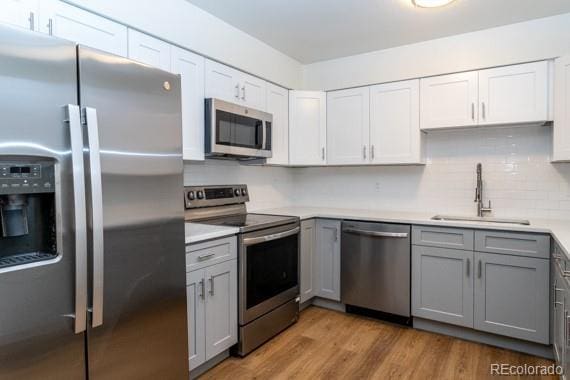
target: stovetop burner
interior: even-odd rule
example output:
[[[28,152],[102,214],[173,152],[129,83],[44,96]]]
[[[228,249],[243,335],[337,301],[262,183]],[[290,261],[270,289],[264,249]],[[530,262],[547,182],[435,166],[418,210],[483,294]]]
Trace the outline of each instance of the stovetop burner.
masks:
[[[240,232],[247,232],[298,222],[298,217],[271,215],[262,214],[249,213],[245,214],[232,215],[203,220],[198,220],[195,222],[204,224],[236,227],[240,228]]]
[[[246,185],[236,185],[196,186],[185,187],[185,195],[184,197],[187,221],[205,224],[214,225],[238,227],[242,233],[299,222],[299,217],[260,214],[256,213],[248,213],[245,204],[249,199],[249,192]]]

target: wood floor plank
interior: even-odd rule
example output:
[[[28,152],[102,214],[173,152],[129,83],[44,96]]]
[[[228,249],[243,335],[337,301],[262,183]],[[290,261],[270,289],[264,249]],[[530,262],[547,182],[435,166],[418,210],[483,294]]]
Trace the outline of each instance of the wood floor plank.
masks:
[[[414,329],[368,318],[337,312],[316,307],[310,307],[301,313],[300,321],[245,358],[230,358],[203,375],[201,379],[231,380],[268,379],[274,380],[319,379],[327,380],[344,379],[412,379],[464,380],[497,379],[490,372],[491,363],[508,363],[512,365],[551,365],[551,361],[507,350]],[[549,377],[511,376],[512,379],[548,379]]]

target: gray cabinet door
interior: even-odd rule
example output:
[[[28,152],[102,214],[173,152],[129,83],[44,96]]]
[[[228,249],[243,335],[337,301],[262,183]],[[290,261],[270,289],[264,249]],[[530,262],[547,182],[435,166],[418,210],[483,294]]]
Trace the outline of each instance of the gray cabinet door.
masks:
[[[566,290],[564,286],[565,282],[558,264],[556,260],[552,260],[552,269],[551,273],[553,277],[552,286],[552,295],[551,293],[553,307],[551,307],[553,328],[553,344],[555,359],[558,364],[564,365],[564,356],[565,352],[564,348],[565,344],[565,311],[567,307],[565,303]]]
[[[473,327],[473,252],[453,249],[418,246],[412,246],[412,312],[414,316],[466,327]]]
[[[476,267],[475,290],[474,327],[479,330],[549,345],[549,261],[544,259],[475,252]]]
[[[320,219],[316,221],[317,260],[317,295],[320,297],[340,301],[340,235],[341,221]]]
[[[300,291],[301,303],[308,301],[315,296],[315,289],[316,259],[315,255],[316,239],[316,234],[315,219],[301,221],[301,230],[300,237],[301,241],[300,256]]]
[[[237,342],[237,260],[231,260],[206,268],[205,270],[206,292],[206,307],[205,315],[206,337],[205,341],[206,347],[206,361],[227,349]]]
[[[205,338],[205,270],[197,270],[192,272],[187,273],[187,299],[188,321],[189,349],[189,366],[191,371],[206,361]]]

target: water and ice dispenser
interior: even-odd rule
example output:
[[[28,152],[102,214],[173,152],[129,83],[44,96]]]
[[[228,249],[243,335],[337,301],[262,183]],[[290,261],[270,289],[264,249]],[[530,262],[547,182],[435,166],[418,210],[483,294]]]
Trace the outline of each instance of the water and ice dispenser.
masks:
[[[55,258],[57,254],[56,227],[56,199],[55,160],[28,157],[8,160],[0,158],[0,270],[7,268]]]

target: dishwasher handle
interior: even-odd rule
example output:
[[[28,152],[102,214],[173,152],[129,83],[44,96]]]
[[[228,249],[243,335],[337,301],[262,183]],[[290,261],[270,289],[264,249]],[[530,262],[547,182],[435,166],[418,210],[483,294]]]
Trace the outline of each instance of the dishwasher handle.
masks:
[[[344,231],[343,232],[351,233],[355,234],[376,237],[397,238],[408,238],[409,234],[407,233],[384,232],[366,230],[350,228],[346,228],[342,230]]]

